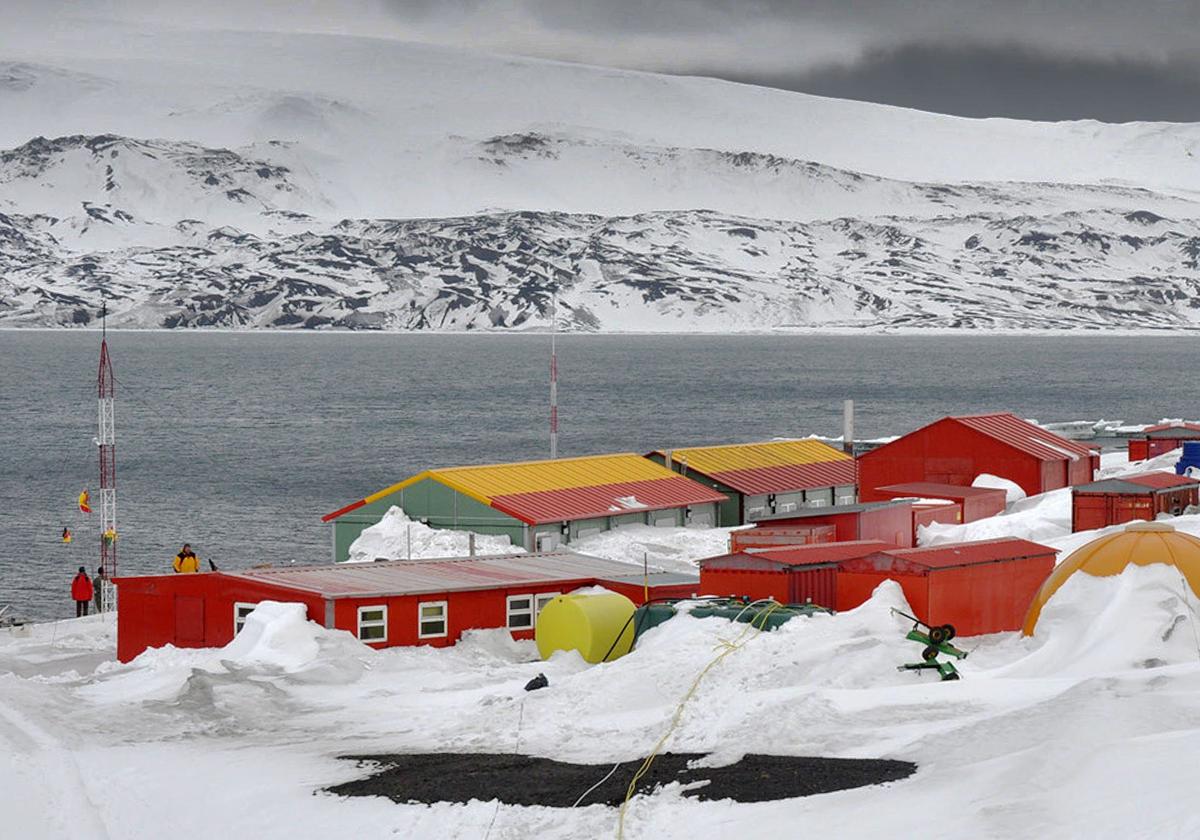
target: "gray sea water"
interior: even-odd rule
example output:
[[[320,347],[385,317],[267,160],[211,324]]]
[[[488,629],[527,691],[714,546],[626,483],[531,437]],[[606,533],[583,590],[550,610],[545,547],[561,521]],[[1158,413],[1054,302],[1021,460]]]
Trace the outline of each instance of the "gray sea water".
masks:
[[[412,335],[282,333],[109,332],[117,379],[119,563],[124,573],[165,571],[182,541],[227,569],[268,562],[327,562],[330,536],[319,516],[427,467],[544,457],[548,454],[548,336]],[[559,336],[561,456],[840,432],[842,399],[857,400],[859,437],[900,433],[949,413],[1008,409],[1043,421],[1104,418],[1140,422],[1198,413],[1192,376],[1198,358],[1194,338],[895,336],[754,337]],[[96,373],[100,335],[94,332],[5,331],[0,336],[0,600],[36,619],[66,616],[73,607],[67,590],[75,568],[98,565],[98,528],[76,512],[76,496],[86,486],[97,496]],[[77,533],[70,546],[59,540],[64,526]]]

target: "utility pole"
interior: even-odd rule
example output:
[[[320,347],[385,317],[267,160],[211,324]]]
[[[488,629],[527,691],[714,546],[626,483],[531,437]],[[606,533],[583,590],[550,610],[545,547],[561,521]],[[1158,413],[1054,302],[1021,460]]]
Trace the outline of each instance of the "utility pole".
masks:
[[[557,322],[556,315],[556,293],[551,299],[551,349],[550,372],[550,459],[557,459],[558,429],[558,416],[557,385],[558,373],[557,368],[556,345]]]
[[[101,508],[100,557],[101,581],[101,610],[106,611],[116,608],[116,589],[112,582],[117,573],[116,461],[115,456],[115,378],[106,340],[106,322],[107,306],[105,301],[102,305],[102,337],[98,375],[98,435],[96,439],[99,453]]]

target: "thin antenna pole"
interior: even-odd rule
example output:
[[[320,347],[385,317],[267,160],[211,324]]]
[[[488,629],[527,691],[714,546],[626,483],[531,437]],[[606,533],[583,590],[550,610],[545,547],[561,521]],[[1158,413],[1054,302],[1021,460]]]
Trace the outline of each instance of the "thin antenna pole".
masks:
[[[556,294],[551,297],[551,349],[550,372],[550,459],[557,459],[558,429],[558,416],[557,383],[558,376],[556,350],[556,334],[557,330],[556,307]]]
[[[102,338],[97,382],[98,388],[98,433],[96,441],[99,452],[99,463],[101,507],[100,560],[101,578],[101,610],[106,611],[115,608],[115,588],[112,583],[117,574],[117,532],[115,434],[115,378],[106,340],[106,326],[107,304],[103,301],[101,314],[102,322]]]

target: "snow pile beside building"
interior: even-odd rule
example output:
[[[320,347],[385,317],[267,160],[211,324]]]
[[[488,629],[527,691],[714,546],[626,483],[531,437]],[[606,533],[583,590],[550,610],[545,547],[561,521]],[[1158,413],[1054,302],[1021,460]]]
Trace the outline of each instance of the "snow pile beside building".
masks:
[[[918,540],[921,546],[1016,537],[1047,544],[1071,534],[1072,498],[1070,487],[1023,499],[1010,505],[1004,513],[961,525],[934,523],[919,529]]]
[[[1021,660],[994,672],[993,676],[1018,677],[1092,676],[1179,664],[1195,664],[1200,658],[1200,619],[1196,618],[1197,598],[1174,565],[1157,564],[1149,566],[1130,566],[1118,576],[1096,577],[1082,573],[1073,574],[1044,606],[1033,637],[1041,645]]]
[[[730,531],[734,528],[690,527],[659,527],[647,525],[630,525],[574,541],[568,547],[583,554],[641,565],[644,559],[650,566],[665,571],[694,572],[699,559],[728,553]]]
[[[436,529],[406,516],[401,508],[393,506],[378,523],[365,529],[349,548],[349,562],[372,562],[378,559],[412,559],[468,556],[470,550],[470,534],[466,531]],[[518,554],[525,553],[523,548],[513,545],[506,536],[475,534],[475,554],[483,555]]]
[[[222,649],[223,659],[232,662],[273,666],[286,670],[294,670],[311,662],[318,656],[320,650],[315,631],[316,625],[308,622],[304,604],[265,601],[259,603],[246,618],[242,628],[231,642]]]
[[[1006,493],[1006,501],[1010,505],[1027,497],[1027,495],[1023,488],[1015,482],[1008,479],[982,472],[972,483],[973,487],[996,489],[1003,489]]]

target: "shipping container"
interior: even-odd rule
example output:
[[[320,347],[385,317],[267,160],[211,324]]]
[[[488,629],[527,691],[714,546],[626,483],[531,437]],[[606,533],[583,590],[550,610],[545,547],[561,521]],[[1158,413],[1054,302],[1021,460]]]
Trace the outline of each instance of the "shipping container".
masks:
[[[1073,488],[1072,527],[1073,532],[1086,531],[1137,521],[1152,521],[1160,514],[1180,515],[1188,506],[1200,504],[1200,480],[1162,472],[1151,472],[1108,479]]]
[[[891,499],[909,498],[920,499],[942,499],[956,502],[959,506],[964,523],[974,522],[1003,512],[1006,508],[1006,493],[1003,489],[952,485],[943,483],[925,482],[912,482],[903,484],[889,485],[875,488],[874,493],[881,497]]]
[[[1146,460],[1179,448],[1187,441],[1200,441],[1200,424],[1188,423],[1169,423],[1149,427],[1128,439],[1128,461]]]
[[[735,553],[751,548],[758,548],[811,545],[836,542],[836,527],[831,524],[783,525],[759,524],[754,527],[732,531],[730,535],[730,552]]]
[[[837,582],[837,610],[852,609],[864,603],[881,583],[890,579],[899,583],[915,617],[931,625],[952,624],[959,635],[968,636],[1020,629],[1033,597],[1054,568],[1056,553],[1054,548],[1018,539],[993,540],[902,550],[886,550],[840,563]]]
[[[836,603],[838,564],[848,559],[861,557],[891,547],[888,543],[876,541],[855,541],[780,549],[753,549],[700,561],[700,593],[707,595],[744,597],[754,600],[772,598],[782,603],[811,603],[832,609]]]
[[[899,547],[911,547],[914,543],[912,512],[912,502],[907,500],[890,500],[882,502],[841,506],[832,508],[807,510],[794,514],[766,518],[745,533],[752,539],[754,530],[758,528],[774,529],[811,527],[817,525],[833,525],[837,542],[865,540],[878,540]]]

